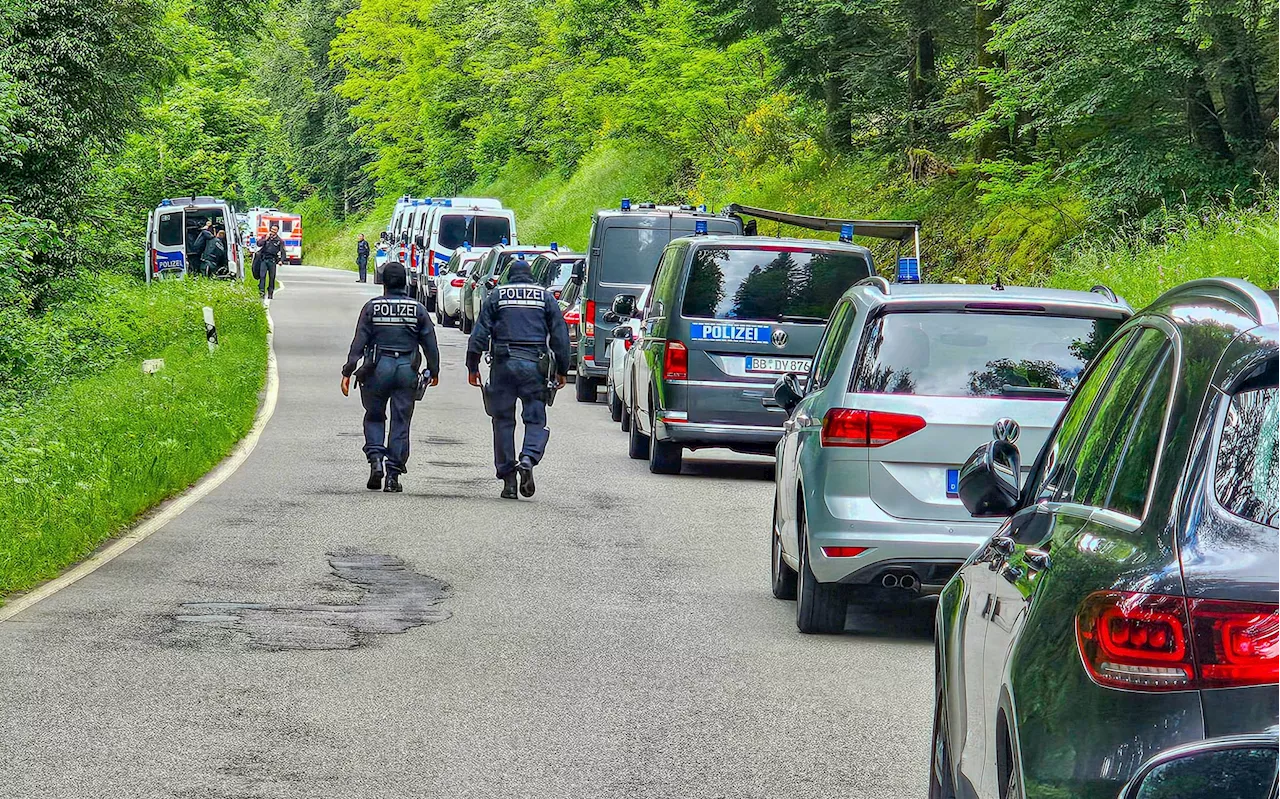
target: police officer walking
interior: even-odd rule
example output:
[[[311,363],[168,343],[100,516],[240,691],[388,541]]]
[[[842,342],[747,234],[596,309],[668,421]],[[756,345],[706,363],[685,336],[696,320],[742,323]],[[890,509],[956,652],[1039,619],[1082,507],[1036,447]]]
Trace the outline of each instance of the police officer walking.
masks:
[[[363,234],[359,234],[358,238],[356,259],[359,275],[358,282],[363,283],[367,282],[367,269],[370,253],[370,247]]]
[[[570,361],[569,334],[560,309],[552,293],[535,282],[528,263],[519,259],[510,266],[508,282],[488,293],[470,337],[466,359],[470,384],[485,389],[493,428],[496,475],[503,483],[501,498],[531,497],[535,492],[533,469],[542,458],[550,434],[546,422],[546,402],[549,380],[557,389],[564,386]],[[515,400],[520,399],[525,432],[523,445],[518,461],[515,449]],[[487,351],[493,355],[489,387],[483,388],[479,367],[481,355]]]
[[[407,295],[407,273],[402,263],[391,263],[384,270],[384,296],[369,300],[362,309],[347,360],[342,369],[342,393],[348,396],[353,372],[357,378],[365,411],[363,424],[365,439],[364,452],[370,463],[368,489],[389,492],[403,491],[398,475],[406,473],[410,446],[409,432],[419,383],[420,349],[426,356],[426,386],[438,385],[439,353],[433,326],[425,306]],[[390,407],[390,432],[386,428],[388,403]],[[364,359],[358,371],[356,363]]]
[[[259,262],[258,272],[260,295],[264,295],[268,300],[273,299],[278,265],[284,260],[285,253],[283,241],[279,238],[279,226],[273,224],[270,228],[269,232],[255,256],[255,262]]]

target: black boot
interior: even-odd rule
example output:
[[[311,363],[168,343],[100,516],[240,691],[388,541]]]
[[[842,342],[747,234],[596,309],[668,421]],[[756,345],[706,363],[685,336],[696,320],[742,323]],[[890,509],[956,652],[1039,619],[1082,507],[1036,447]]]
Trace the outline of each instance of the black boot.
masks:
[[[388,471],[386,477],[385,485],[382,491],[390,493],[398,493],[404,491],[399,481],[399,473],[392,471]]]
[[[504,476],[502,479],[504,484],[501,492],[500,497],[506,499],[516,499],[518,495],[517,479],[515,473]]]
[[[520,494],[526,497],[531,497],[535,494],[536,488],[533,473],[534,464],[528,456],[525,456],[520,459],[517,469],[520,484],[519,488]]]
[[[379,490],[382,486],[385,472],[383,462],[381,458],[370,461],[370,474],[367,483],[367,488],[371,490]]]

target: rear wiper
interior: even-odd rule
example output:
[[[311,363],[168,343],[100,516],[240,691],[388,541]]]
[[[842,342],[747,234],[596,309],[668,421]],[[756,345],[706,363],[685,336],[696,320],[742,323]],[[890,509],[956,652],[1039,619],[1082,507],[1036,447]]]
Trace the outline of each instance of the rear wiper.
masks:
[[[777,321],[784,322],[809,323],[825,324],[827,320],[826,318],[807,316],[784,315],[777,316]]]
[[[1073,391],[1049,387],[1020,386],[1005,384],[1001,390],[1002,395],[1027,396],[1040,396],[1069,398],[1072,395]]]

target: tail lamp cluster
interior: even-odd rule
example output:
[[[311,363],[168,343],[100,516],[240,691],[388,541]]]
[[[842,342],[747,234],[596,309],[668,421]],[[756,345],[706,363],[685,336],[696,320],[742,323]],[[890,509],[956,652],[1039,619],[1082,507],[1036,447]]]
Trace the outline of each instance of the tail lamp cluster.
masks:
[[[1085,667],[1094,681],[1103,686],[1143,691],[1171,691],[1276,684],[1280,651],[1280,612],[1276,605],[1127,592],[1105,591],[1089,595],[1077,616],[1077,638]]]
[[[925,420],[919,416],[881,411],[875,411],[841,408],[832,408],[823,416],[820,439],[822,447],[876,448],[894,442],[921,430],[926,426]]]

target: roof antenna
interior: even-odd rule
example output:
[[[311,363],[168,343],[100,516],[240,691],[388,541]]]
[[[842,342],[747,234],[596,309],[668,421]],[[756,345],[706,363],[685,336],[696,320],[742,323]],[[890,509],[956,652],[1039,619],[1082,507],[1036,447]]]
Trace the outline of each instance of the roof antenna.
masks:
[[[990,288],[997,291],[1002,291],[1006,289],[1002,282],[999,274],[997,274],[994,285]]]

